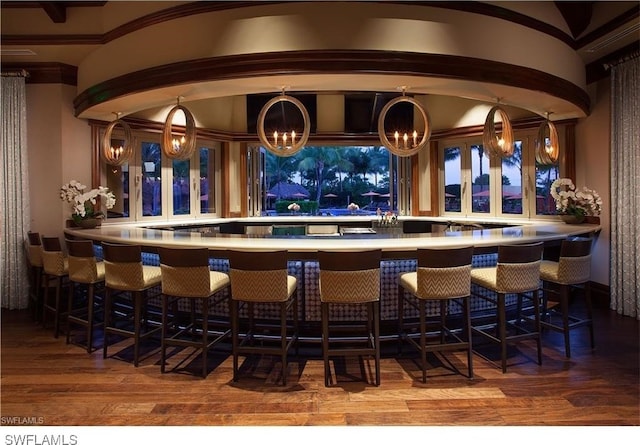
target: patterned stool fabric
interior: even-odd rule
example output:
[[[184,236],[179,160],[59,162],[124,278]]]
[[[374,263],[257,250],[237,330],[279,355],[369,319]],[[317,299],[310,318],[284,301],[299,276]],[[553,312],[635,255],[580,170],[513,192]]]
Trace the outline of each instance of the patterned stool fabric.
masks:
[[[380,273],[381,249],[352,252],[332,252],[322,251],[318,252],[318,257],[320,272],[319,283],[322,317],[322,343],[324,366],[325,386],[329,386],[331,381],[330,362],[330,357],[337,356],[373,356],[375,361],[375,385],[380,386]],[[346,335],[338,337],[332,335],[340,326],[329,321],[329,305],[364,305],[367,310],[367,315],[364,336]]]
[[[67,345],[70,341],[71,335],[71,325],[84,326],[86,334],[86,348],[88,353],[93,352],[93,333],[96,325],[95,321],[96,311],[101,311],[101,305],[97,306],[95,299],[96,287],[103,286],[105,279],[105,266],[103,262],[96,259],[92,240],[65,240],[68,252],[69,276],[70,283],[69,288],[67,324]],[[87,290],[86,299],[82,300],[80,307],[75,307],[74,289],[76,284],[86,286]]]
[[[422,382],[426,384],[427,353],[460,350],[467,350],[468,377],[473,378],[470,307],[469,298],[471,291],[471,273],[473,254],[473,246],[454,249],[417,249],[417,272],[402,273],[399,278],[398,297],[398,314],[404,314],[404,302],[418,309],[419,315],[419,338],[417,342],[406,327],[412,323],[405,323],[404,317],[399,316],[399,353],[405,340],[421,353]],[[463,319],[463,327],[460,333],[448,327],[447,319],[452,305],[462,306]],[[427,332],[427,304],[431,300],[439,303],[439,317],[434,330]],[[428,342],[427,334],[437,335],[438,342]]]
[[[565,354],[567,358],[571,358],[570,337],[570,330],[585,326],[589,328],[591,348],[595,347],[590,286],[591,255],[592,239],[583,238],[564,239],[561,245],[560,256],[558,261],[543,260],[540,269],[540,277],[543,282],[543,306],[545,312],[541,321],[541,326],[563,333],[565,348]],[[584,299],[586,306],[586,316],[580,317],[571,314],[569,308],[570,291],[575,288],[582,288],[584,293]],[[558,295],[559,301],[559,309],[547,310],[549,292]]]
[[[233,380],[237,381],[239,377],[239,355],[261,354],[280,355],[282,364],[282,384],[286,385],[288,369],[287,358],[290,348],[295,344],[297,356],[298,338],[298,305],[297,278],[288,274],[287,251],[256,252],[229,251],[229,272],[231,287],[231,321],[233,360]],[[260,326],[260,331],[256,330],[255,310],[257,305],[269,305],[275,304],[280,308],[279,326],[267,325]],[[242,305],[247,307],[248,323],[242,323],[240,317]],[[293,321],[291,327],[288,322],[287,315],[291,310]],[[279,334],[268,335],[270,331],[277,330]]]
[[[209,306],[227,305],[229,301],[229,294],[227,290],[230,284],[229,276],[225,273],[209,270],[209,251],[205,248],[189,249],[159,248],[160,264],[162,276],[162,344],[161,373],[165,372],[167,359],[166,351],[169,346],[192,347],[201,350],[202,366],[202,378],[207,376],[207,354],[209,350],[229,336],[231,331],[227,323],[220,323],[216,326],[210,325],[209,318]],[[190,304],[190,320],[188,324],[181,323],[178,311],[178,302],[182,300],[187,300]],[[196,300],[201,302],[200,317],[200,323],[201,333],[197,332]],[[210,328],[221,328],[221,330],[210,331]],[[170,319],[169,314],[171,305],[172,309]]]
[[[496,311],[496,319],[495,323],[472,326],[472,331],[493,342],[500,346],[502,372],[506,372],[507,366],[507,344],[533,338],[537,344],[538,365],[542,362],[540,338],[540,305],[539,298],[540,268],[543,246],[541,242],[535,244],[499,246],[497,264],[494,268],[474,268],[471,272],[472,283],[483,289],[490,291],[491,295],[477,295],[492,303]],[[507,294],[516,294],[518,299],[515,317],[509,320],[505,303]],[[530,319],[522,316],[522,303],[524,297],[532,302],[534,314],[533,327],[528,326]],[[508,330],[514,331],[508,334]]]

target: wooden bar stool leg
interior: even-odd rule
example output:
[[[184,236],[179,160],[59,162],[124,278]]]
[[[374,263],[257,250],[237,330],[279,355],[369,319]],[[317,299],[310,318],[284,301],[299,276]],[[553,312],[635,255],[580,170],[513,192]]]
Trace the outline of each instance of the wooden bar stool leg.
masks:
[[[87,352],[90,353],[93,347],[93,342],[94,318],[95,287],[95,284],[88,284],[87,319],[87,329],[86,327],[87,335]]]
[[[506,315],[505,298],[505,294],[501,293],[498,293],[498,306],[497,311],[499,319],[498,320],[499,337],[500,341],[501,358],[501,362],[502,372],[506,374],[507,368],[507,353],[506,330]]]
[[[534,289],[532,298],[534,309],[534,326],[537,333],[536,340],[537,346],[537,350],[538,364],[541,365],[542,363],[542,356],[541,333],[541,326],[540,322],[541,318],[540,311],[540,304],[539,291]]]
[[[61,297],[62,278],[56,277],[56,287],[55,302],[54,325],[54,337],[57,338],[59,337],[60,323]]]
[[[203,299],[202,306],[202,370],[202,377],[206,378],[207,374],[208,342],[208,316],[209,308],[208,299]]]
[[[324,364],[325,386],[329,386],[330,382],[330,371],[328,351],[329,347],[329,343],[328,339],[329,335],[329,312],[328,303],[321,303],[322,321],[322,344]]]
[[[238,358],[239,354],[238,352],[239,316],[239,305],[238,301],[232,299],[230,302],[231,318],[232,340],[233,369],[233,381],[237,383],[238,377]]]
[[[402,354],[403,339],[404,325],[403,317],[404,319],[404,302],[405,294],[404,289],[400,284],[398,287],[398,337],[397,348],[398,356]]]
[[[375,358],[375,367],[376,371],[375,384],[376,386],[380,386],[380,346],[380,318],[379,314],[380,308],[380,304],[379,300],[372,302],[373,309],[373,313],[374,321],[373,319],[374,329],[374,336]]]
[[[111,310],[112,292],[110,288],[106,288],[105,291],[104,314],[103,339],[103,359],[107,359],[108,338],[109,334],[108,329],[111,323]]]
[[[142,302],[143,298],[141,292],[135,291],[133,296],[134,306],[134,366],[138,368],[139,360],[139,353],[141,332],[142,316]]]
[[[282,375],[283,385],[286,385],[287,369],[287,330],[286,320],[287,314],[287,302],[280,303],[280,311],[281,333],[281,351],[282,371]]]
[[[471,316],[469,296],[468,297],[463,298],[463,309],[465,321],[465,334],[468,345],[467,353],[469,374],[469,378],[473,378],[473,365],[472,358],[473,354],[472,347]]]
[[[562,317],[563,334],[564,338],[565,346],[565,354],[567,358],[571,357],[570,337],[569,316],[569,297],[568,286],[562,285],[560,292],[560,301]]]
[[[169,301],[169,297],[163,293],[162,298],[162,326],[161,349],[161,373],[165,373],[166,367],[166,349],[167,347],[165,339],[169,333],[168,319]]]
[[[426,355],[427,357],[426,350],[426,303],[424,299],[420,299],[419,304],[419,312],[420,334],[421,361],[422,373],[422,382],[426,384],[426,370],[427,362]]]
[[[73,309],[73,296],[75,285],[74,281],[69,283],[68,302],[67,325],[66,340],[66,344],[70,344],[70,333],[71,331],[69,321],[69,316],[70,316]]]
[[[584,284],[585,300],[587,312],[587,317],[589,321],[589,327],[591,347],[593,350],[595,347],[595,342],[593,320],[593,308],[591,294],[591,287],[588,282]]]

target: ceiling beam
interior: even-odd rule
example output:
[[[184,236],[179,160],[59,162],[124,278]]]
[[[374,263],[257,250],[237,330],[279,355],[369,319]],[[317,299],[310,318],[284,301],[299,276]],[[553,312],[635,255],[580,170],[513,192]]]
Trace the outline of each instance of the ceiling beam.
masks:
[[[51,19],[55,23],[66,23],[66,9],[67,7],[65,2],[57,2],[51,1],[49,2],[39,2],[40,5]]]

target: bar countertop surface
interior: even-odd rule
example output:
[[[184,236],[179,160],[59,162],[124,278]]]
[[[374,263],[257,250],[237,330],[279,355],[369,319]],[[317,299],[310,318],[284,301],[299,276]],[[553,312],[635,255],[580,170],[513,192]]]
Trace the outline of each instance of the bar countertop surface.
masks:
[[[103,242],[138,244],[148,247],[206,247],[215,251],[234,250],[286,250],[292,253],[312,253],[321,250],[346,251],[353,250],[380,249],[389,253],[399,253],[413,251],[419,248],[446,248],[469,245],[479,248],[490,248],[505,244],[558,241],[569,236],[585,236],[599,232],[600,226],[596,224],[567,224],[550,220],[510,220],[506,219],[476,220],[454,220],[455,223],[470,223],[511,224],[504,228],[474,228],[470,230],[446,230],[430,233],[403,233],[399,231],[379,231],[375,233],[358,233],[335,236],[281,235],[247,235],[218,233],[214,231],[207,233],[185,230],[192,226],[204,227],[235,221],[250,225],[278,224],[285,225],[336,224],[372,223],[371,217],[317,217],[293,216],[277,218],[260,217],[246,218],[180,220],[158,223],[128,223],[124,224],[106,223],[94,229],[66,228],[65,233],[71,236]],[[452,223],[451,219],[439,217],[418,218],[440,224]],[[412,218],[400,218],[406,221]]]

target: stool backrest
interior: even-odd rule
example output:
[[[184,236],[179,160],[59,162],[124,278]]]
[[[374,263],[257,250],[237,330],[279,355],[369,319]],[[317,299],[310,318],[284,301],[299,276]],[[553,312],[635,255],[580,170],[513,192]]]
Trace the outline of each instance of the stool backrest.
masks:
[[[539,243],[514,245],[507,245],[499,246],[497,263],[496,282],[497,289],[502,292],[525,292],[535,290],[539,287],[540,273],[540,267],[543,247],[543,243]]]
[[[339,303],[360,303],[380,300],[380,264],[382,257],[380,249],[360,251],[340,252],[319,251],[318,256],[320,272],[319,284],[321,301]]]
[[[590,280],[591,264],[591,256],[592,240],[588,238],[574,238],[572,239],[566,239],[562,241],[558,269],[558,278],[561,283],[571,284],[583,283]]]
[[[46,274],[60,276],[68,274],[68,265],[58,237],[47,237],[43,236],[41,239],[42,243],[42,251],[43,269]]]
[[[105,267],[105,279],[107,287],[123,290],[141,289],[145,287],[142,259],[142,253],[141,246],[137,245],[123,245],[104,242],[102,243]]]
[[[29,264],[34,267],[43,267],[42,256],[42,245],[41,241],[40,234],[36,232],[28,232],[27,247],[27,253]]]
[[[471,289],[471,273],[473,254],[473,246],[448,249],[417,249],[417,298],[433,299],[464,297],[470,295]]]
[[[285,301],[289,298],[287,260],[287,251],[266,251],[260,252],[228,251],[230,272],[231,294],[233,299],[244,301],[275,302]]]
[[[178,297],[201,297],[209,295],[211,289],[210,284],[209,252],[207,248],[189,248],[185,249],[173,248],[158,248],[162,278],[162,292],[165,294]]]
[[[95,256],[93,242],[89,240],[72,240],[66,239],[66,244],[68,252],[68,261],[69,279],[75,282],[84,283],[94,283],[99,281],[98,274],[97,260]]]

